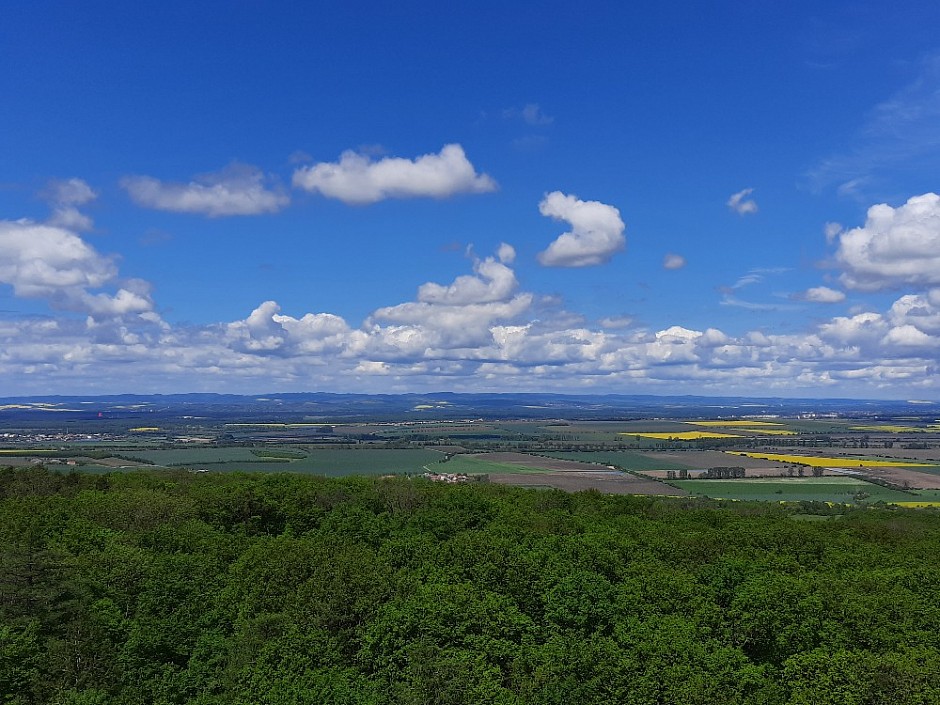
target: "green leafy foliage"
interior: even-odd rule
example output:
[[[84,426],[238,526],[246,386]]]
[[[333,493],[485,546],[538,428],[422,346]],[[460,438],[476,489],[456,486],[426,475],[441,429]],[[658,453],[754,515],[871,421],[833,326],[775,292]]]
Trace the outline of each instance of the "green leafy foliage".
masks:
[[[195,474],[175,471],[63,476],[33,468],[0,471],[0,703],[138,704],[426,704],[721,703],[778,705],[940,702],[940,515],[932,511],[853,509],[836,521],[792,521],[793,513],[813,509],[754,504],[529,490],[480,484],[449,486],[408,478],[344,478],[267,474]]]

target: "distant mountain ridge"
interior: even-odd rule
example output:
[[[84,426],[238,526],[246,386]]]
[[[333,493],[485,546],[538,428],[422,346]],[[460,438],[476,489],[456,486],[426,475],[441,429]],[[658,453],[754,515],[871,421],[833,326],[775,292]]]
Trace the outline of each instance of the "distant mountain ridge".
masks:
[[[685,418],[702,417],[828,415],[873,417],[899,415],[933,416],[940,412],[940,405],[923,401],[831,399],[684,396],[509,393],[469,393],[345,394],[322,392],[293,392],[252,395],[201,393],[170,394],[56,395],[0,397],[0,416],[46,414],[52,411],[86,415],[187,414],[217,417],[279,417],[395,420],[481,418],[581,419],[644,418],[656,417]]]

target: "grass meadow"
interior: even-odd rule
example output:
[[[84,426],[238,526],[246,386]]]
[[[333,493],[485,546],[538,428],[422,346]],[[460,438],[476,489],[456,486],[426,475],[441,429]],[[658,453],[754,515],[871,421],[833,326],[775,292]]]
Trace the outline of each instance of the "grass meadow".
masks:
[[[904,491],[887,488],[853,477],[806,477],[802,478],[758,478],[742,480],[681,480],[668,483],[686,490],[691,494],[720,499],[776,501],[817,501],[854,504],[859,502],[872,503],[883,501],[887,503],[931,503],[940,501],[940,492],[933,490]]]

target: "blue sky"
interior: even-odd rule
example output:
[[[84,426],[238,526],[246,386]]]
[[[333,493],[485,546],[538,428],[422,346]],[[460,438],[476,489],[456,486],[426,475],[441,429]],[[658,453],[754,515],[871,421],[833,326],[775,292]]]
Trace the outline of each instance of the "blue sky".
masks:
[[[221,391],[527,391],[720,394],[940,399],[940,115],[940,7],[933,3],[668,3],[643,8],[627,3],[469,3],[457,8],[430,2],[288,3],[243,1],[195,3],[14,3],[3,9],[0,24],[0,388],[0,394]]]

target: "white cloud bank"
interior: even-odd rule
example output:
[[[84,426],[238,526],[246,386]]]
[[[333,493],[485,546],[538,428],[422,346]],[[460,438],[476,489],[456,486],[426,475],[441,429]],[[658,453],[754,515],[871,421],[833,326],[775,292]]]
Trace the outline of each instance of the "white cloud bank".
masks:
[[[143,207],[172,212],[196,214],[212,217],[257,215],[277,212],[289,204],[289,197],[278,189],[269,187],[269,181],[261,171],[251,166],[235,164],[220,172],[202,175],[187,183],[171,183],[147,176],[129,176],[122,179],[121,184],[136,204]]]
[[[357,326],[330,312],[288,314],[274,301],[263,301],[242,320],[195,326],[168,325],[156,314],[146,281],[120,279],[114,259],[99,253],[74,232],[54,225],[23,221],[0,221],[0,281],[20,297],[44,299],[53,308],[84,314],[37,318],[0,316],[0,374],[8,394],[71,392],[268,391],[275,389],[319,389],[335,391],[552,391],[676,393],[692,389],[701,394],[818,395],[826,389],[846,395],[924,398],[940,394],[940,285],[899,296],[888,309],[835,317],[794,334],[751,331],[736,336],[712,326],[697,330],[678,325],[643,326],[625,315],[602,319],[592,326],[575,313],[564,311],[557,300],[524,290],[514,270],[515,248],[503,242],[490,257],[471,258],[471,272],[444,283],[428,282],[418,286],[413,300],[378,308]],[[615,233],[619,215],[609,206],[595,203],[593,220],[559,207],[582,227],[599,220]],[[586,203],[558,193],[562,206],[580,208]],[[806,300],[838,298],[821,287]],[[761,275],[752,272],[735,286],[745,287]],[[899,209],[894,209],[887,221],[897,222]],[[904,281],[891,272],[888,281]]]
[[[276,301],[263,302],[243,320],[207,326],[171,329],[152,324],[142,315],[135,324],[89,326],[75,320],[0,320],[0,340],[4,342],[0,368],[11,394],[62,389],[109,392],[168,390],[262,391],[281,388],[384,392],[449,389],[456,391],[557,391],[674,393],[691,388],[702,394],[819,395],[823,390],[875,396],[924,395],[940,392],[936,372],[940,363],[940,307],[926,299],[898,300],[891,310],[836,318],[801,334],[783,335],[754,332],[734,336],[715,328],[697,330],[676,326],[649,330],[621,320],[619,328],[595,328],[571,323],[571,317],[550,314],[531,293],[517,291],[504,299],[445,302],[414,301],[376,310],[359,328],[330,313],[284,314]]]
[[[344,152],[338,162],[325,162],[299,168],[293,174],[294,187],[353,205],[365,205],[392,198],[416,198],[421,197],[444,198],[463,193],[485,193],[495,191],[498,184],[487,174],[478,174],[459,144],[447,144],[436,154],[428,154],[412,159],[386,157],[374,162],[369,156],[351,151]]]
[[[626,242],[624,234],[625,225],[615,207],[596,201],[583,201],[575,196],[556,191],[546,195],[538,206],[541,215],[568,222],[572,230],[561,235],[549,245],[547,249],[536,256],[541,265],[552,267],[585,267],[606,263],[615,254],[624,249]]]

